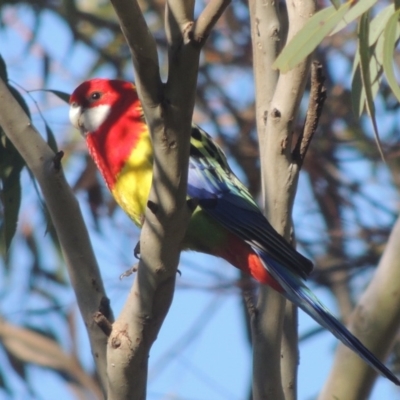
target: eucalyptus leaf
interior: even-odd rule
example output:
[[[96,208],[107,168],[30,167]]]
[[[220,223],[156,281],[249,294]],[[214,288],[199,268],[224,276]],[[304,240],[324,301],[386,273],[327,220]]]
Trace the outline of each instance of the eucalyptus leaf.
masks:
[[[378,1],[376,0],[362,0],[364,1],[359,1],[352,7],[350,9],[336,27],[329,35],[333,35],[341,30],[347,26],[367,11],[373,7],[373,5]]]
[[[306,24],[292,39],[284,48],[274,63],[272,67],[279,70],[284,73],[290,70],[315,50],[315,49],[321,42],[335,27],[350,8],[352,4],[351,2],[347,2],[336,10],[334,6],[326,8],[316,13]]]
[[[68,103],[69,103],[70,94],[62,91],[49,89],[41,89],[41,91],[53,93],[55,95],[65,102]]]
[[[56,153],[58,152],[58,148],[57,143],[55,139],[55,137],[50,127],[47,123],[45,120],[45,126],[47,137],[47,142],[50,148]]]
[[[351,94],[352,106],[354,114],[358,117],[360,117],[364,110],[365,106],[365,92],[363,89],[360,67],[358,62],[353,74]]]
[[[371,20],[369,30],[369,45],[373,45],[378,39],[383,32],[386,26],[389,19],[393,14],[395,10],[393,4],[390,4],[379,12],[375,17]]]
[[[3,242],[5,245],[5,252],[8,252],[13,238],[16,232],[19,212],[21,201],[21,194],[20,175],[19,171],[15,171],[12,175],[11,173],[9,177],[2,179],[2,196],[1,196],[3,207],[3,222],[1,226],[1,231]]]
[[[341,4],[340,0],[330,0],[333,6],[337,9],[341,6]]]
[[[5,82],[7,82],[8,81],[7,68],[4,60],[0,54],[0,78]]]
[[[365,103],[367,111],[371,119],[375,138],[377,146],[383,160],[385,160],[379,136],[379,133],[375,116],[375,110],[371,85],[370,62],[371,53],[368,41],[369,35],[369,14],[368,12],[362,15],[360,20],[358,33],[359,39],[359,44],[360,68],[362,85],[365,93]]]
[[[389,19],[384,32],[383,57],[383,67],[386,78],[389,85],[397,99],[400,103],[400,89],[394,73],[393,64],[393,53],[397,39],[398,21],[400,13],[400,10],[397,10]]]

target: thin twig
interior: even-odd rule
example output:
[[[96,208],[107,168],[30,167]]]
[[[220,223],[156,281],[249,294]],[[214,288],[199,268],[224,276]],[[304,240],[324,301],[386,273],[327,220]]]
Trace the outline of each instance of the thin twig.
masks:
[[[136,84],[152,140],[153,150],[153,178],[140,239],[140,258],[139,267],[132,288],[119,317],[113,325],[109,340],[107,359],[108,385],[108,400],[145,398],[149,352],[168,310],[172,300],[181,245],[195,202],[186,207],[187,180],[190,137],[199,59],[201,46],[196,45],[189,39],[193,24],[194,0],[167,0],[165,21],[168,50],[169,71],[167,82],[162,84],[160,76],[155,40],[150,33],[136,0],[111,0],[121,21],[122,30],[130,46],[135,68]]]
[[[200,15],[195,23],[193,31],[193,40],[202,45],[205,41],[209,35],[212,29],[224,11],[231,2],[231,0],[211,0],[206,6]]]
[[[112,325],[106,317],[99,311],[95,313],[93,317],[94,322],[98,325],[101,330],[102,330],[106,337],[109,337],[111,333],[112,329]]]
[[[311,69],[311,80],[310,101],[303,130],[299,137],[292,155],[294,160],[297,161],[300,169],[304,160],[309,146],[318,126],[319,119],[321,115],[324,103],[327,96],[326,91],[326,87],[324,86],[325,78],[322,72],[322,66],[318,61],[313,61]]]
[[[146,115],[146,106],[149,105],[150,107],[158,105],[160,100],[160,92],[162,83],[160,78],[158,58],[155,39],[150,32],[139,6],[136,0],[127,1],[123,0],[110,0],[113,6],[119,19],[122,31],[130,48],[135,69],[135,81],[138,88]]]

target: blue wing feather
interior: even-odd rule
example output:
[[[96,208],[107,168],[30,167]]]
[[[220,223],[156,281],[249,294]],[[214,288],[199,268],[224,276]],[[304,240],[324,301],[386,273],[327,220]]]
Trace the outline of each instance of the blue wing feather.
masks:
[[[227,228],[250,244],[259,248],[270,254],[288,268],[305,278],[311,273],[313,266],[310,260],[301,255],[278,234],[263,215],[247,190],[232,172],[223,153],[200,128],[194,127],[197,133],[196,138],[192,138],[192,148],[189,162],[188,185],[188,196],[198,199],[200,207],[208,214]],[[211,142],[213,147],[213,156],[207,153]]]
[[[248,191],[232,172],[223,153],[200,128],[194,126],[192,136],[192,149],[189,164],[188,191],[189,197],[198,199],[200,207],[209,215],[230,231],[247,242],[260,257],[264,266],[273,277],[277,280],[284,290],[284,296],[301,308],[315,320],[329,331],[343,343],[355,352],[372,367],[399,386],[400,382],[395,375],[372,354],[364,345],[341,324],[307,287],[303,281],[312,270],[312,263],[289,245],[273,228],[260,211]]]

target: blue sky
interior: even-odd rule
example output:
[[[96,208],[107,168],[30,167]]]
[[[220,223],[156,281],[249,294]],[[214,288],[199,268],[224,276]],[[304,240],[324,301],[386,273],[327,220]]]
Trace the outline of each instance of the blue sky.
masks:
[[[148,400],[241,400],[247,398],[251,374],[251,353],[245,335],[239,293],[235,287],[215,289],[215,283],[224,283],[237,277],[237,271],[222,261],[208,256],[190,253],[181,256],[182,277],[177,277],[177,289],[172,307],[151,352],[149,375]],[[25,6],[18,10],[9,8],[6,13],[9,26],[0,31],[2,54],[7,64],[10,78],[27,89],[42,88],[40,53],[48,51],[55,60],[47,87],[70,92],[83,80],[94,59],[93,54],[83,45],[72,47],[72,41],[65,26],[49,14],[44,15],[37,39],[39,45],[31,48],[29,54],[25,54],[26,36],[34,20]],[[116,314],[121,308],[133,278],[119,279],[120,274],[133,263],[132,251],[139,232],[121,212],[117,212],[113,220],[102,219],[100,232],[96,231],[86,203],[82,194],[78,194],[112,305]],[[337,341],[327,332],[300,344],[301,357],[299,371],[299,400],[311,400],[316,396],[327,376]],[[39,298],[30,298],[28,303],[23,302],[25,284],[20,278],[29,264],[29,253],[17,240],[13,246],[19,253],[14,261],[15,269],[10,279],[14,290],[8,292],[3,298],[1,315],[16,323],[26,322],[24,310],[44,306]],[[34,93],[46,119],[55,133],[61,148],[72,139],[81,140],[69,126],[67,106],[52,96],[47,95],[47,102],[43,103],[44,94]],[[34,191],[28,176],[24,174],[24,197],[19,229],[27,222],[37,227],[39,236],[43,238],[42,257],[48,257],[48,268],[53,269],[55,257],[45,236],[45,227],[38,214]],[[29,376],[47,385],[35,385],[41,399],[54,399],[56,395],[64,399],[73,398],[68,389],[62,387],[62,380],[54,374],[41,368],[30,367]],[[302,175],[294,211],[295,226],[312,234],[321,223],[316,219],[304,219],[311,202],[307,179]],[[399,391],[387,380],[379,379],[371,399],[375,400],[399,398]],[[92,362],[84,327],[78,316],[79,353],[83,364],[91,368]],[[72,184],[82,169],[82,161],[79,155],[70,158],[65,168],[68,179]],[[314,288],[317,294],[332,311],[336,307],[332,297],[324,288]],[[316,327],[315,323],[300,311],[300,335]],[[28,399],[29,395],[15,376],[10,374],[12,385],[19,395],[14,398]],[[73,295],[68,289],[59,293],[66,309],[75,309]],[[43,132],[43,124],[32,103],[28,100],[33,112],[33,122]],[[356,168],[362,180],[371,175],[367,165],[360,165]],[[56,325],[58,320],[54,317],[48,321],[30,320],[33,324]],[[57,330],[62,344],[68,349],[71,345],[66,335]],[[111,77],[111,70],[105,68],[97,72],[97,76]],[[7,360],[0,350],[0,365],[7,365]],[[387,195],[395,201],[397,195],[390,190]],[[243,89],[249,91],[246,80]]]

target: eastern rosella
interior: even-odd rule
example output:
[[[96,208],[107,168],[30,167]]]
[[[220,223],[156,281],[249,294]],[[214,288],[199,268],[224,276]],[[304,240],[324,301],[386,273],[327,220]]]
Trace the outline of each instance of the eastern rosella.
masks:
[[[187,196],[199,202],[191,218],[182,248],[206,253],[225,259],[234,266],[248,273],[261,283],[269,285],[302,309],[379,372],[399,386],[399,379],[333,316],[304,283],[313,268],[312,263],[293,248],[276,232],[261,212],[248,191],[231,170],[223,152],[202,129],[192,124]],[[152,180],[152,147],[149,132],[135,87],[132,83],[118,80],[94,79],[82,83],[71,95],[69,116],[72,123],[84,135],[89,150],[115,200],[139,227],[142,223]]]

